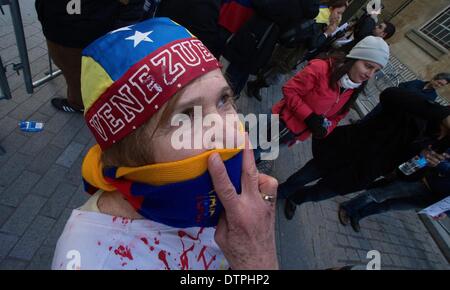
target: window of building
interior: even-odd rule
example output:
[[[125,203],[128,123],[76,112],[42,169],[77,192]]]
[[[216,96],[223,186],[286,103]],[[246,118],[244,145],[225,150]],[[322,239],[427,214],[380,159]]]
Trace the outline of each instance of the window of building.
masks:
[[[450,51],[450,6],[443,11],[439,14],[433,19],[424,25],[419,31],[424,34],[431,39],[446,49]]]

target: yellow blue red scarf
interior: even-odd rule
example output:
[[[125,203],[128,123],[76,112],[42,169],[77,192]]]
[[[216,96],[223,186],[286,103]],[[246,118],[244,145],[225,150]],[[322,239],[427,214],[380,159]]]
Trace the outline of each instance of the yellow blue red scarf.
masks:
[[[86,191],[91,194],[99,190],[121,192],[139,214],[147,218],[170,226],[182,228],[199,226],[200,227],[211,227],[217,225],[218,219],[223,208],[214,191],[211,178],[207,169],[208,157],[215,152],[219,153],[224,163],[231,181],[239,194],[241,189],[242,153],[241,149],[233,149],[211,150],[197,156],[180,161],[156,164],[139,167],[113,167],[103,168],[101,161],[101,149],[99,145],[95,145],[90,150],[84,160],[82,167],[82,174]]]

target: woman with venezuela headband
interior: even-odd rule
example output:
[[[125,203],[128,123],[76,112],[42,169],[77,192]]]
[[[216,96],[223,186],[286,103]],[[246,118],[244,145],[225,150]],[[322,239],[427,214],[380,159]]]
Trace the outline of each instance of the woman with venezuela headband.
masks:
[[[80,208],[73,211],[57,243],[52,268],[59,269],[278,269],[278,264],[275,249],[274,220],[277,183],[275,179],[258,173],[246,137],[242,138],[238,124],[223,123],[224,137],[201,149],[175,149],[170,139],[177,128],[170,124],[175,115],[184,114],[192,118],[193,106],[201,106],[203,114],[215,114],[221,118],[236,114],[232,101],[232,92],[221,73],[219,63],[199,40],[191,35],[186,29],[167,18],[156,18],[110,32],[83,50],[81,83],[86,123],[98,142],[86,155],[81,169],[86,191],[93,196]],[[231,135],[240,135],[233,148],[221,149]]]

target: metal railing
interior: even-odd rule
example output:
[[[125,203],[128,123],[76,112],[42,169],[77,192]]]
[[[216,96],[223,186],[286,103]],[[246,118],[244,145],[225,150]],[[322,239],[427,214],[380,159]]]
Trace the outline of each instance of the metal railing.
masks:
[[[33,82],[31,71],[24,31],[20,8],[18,0],[0,0],[0,5],[8,5],[10,9],[11,18],[14,30],[16,42],[20,59],[20,63],[13,66],[15,71],[23,70],[23,77],[27,93],[32,94],[35,88],[40,86],[61,74],[61,70],[54,71],[50,56],[48,56],[49,62],[49,70],[44,78],[34,81]],[[12,97],[5,73],[6,69],[0,59],[0,87],[2,94],[0,94],[0,99],[4,98],[9,99]]]

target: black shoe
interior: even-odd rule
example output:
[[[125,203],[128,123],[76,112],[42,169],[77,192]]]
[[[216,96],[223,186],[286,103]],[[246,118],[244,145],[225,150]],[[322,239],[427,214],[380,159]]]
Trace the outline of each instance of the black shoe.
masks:
[[[338,217],[341,224],[344,226],[348,225],[350,223],[350,219],[346,210],[340,205],[339,206],[338,213]]]
[[[63,98],[54,98],[51,100],[51,104],[57,109],[65,112],[72,113],[82,113],[85,111],[82,109],[78,109],[69,104],[68,100]]]
[[[284,213],[287,220],[292,220],[292,219],[294,216],[296,211],[297,205],[288,198],[286,198],[284,210]]]
[[[355,232],[360,232],[360,227],[359,220],[353,217],[350,217],[350,222],[352,227]]]
[[[247,83],[247,88],[246,92],[249,97],[253,97],[260,101],[262,100],[262,95],[261,97],[260,92],[261,86],[260,88],[259,83],[256,79],[256,81],[251,81]]]

